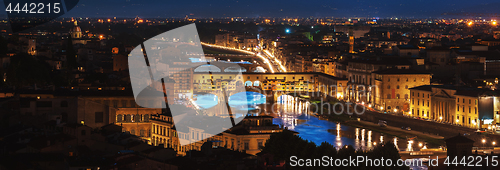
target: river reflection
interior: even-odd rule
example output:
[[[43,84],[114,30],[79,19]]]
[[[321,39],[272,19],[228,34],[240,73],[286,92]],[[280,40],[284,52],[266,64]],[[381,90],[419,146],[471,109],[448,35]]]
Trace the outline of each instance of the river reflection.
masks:
[[[313,116],[302,114],[289,114],[283,113],[275,117],[273,123],[281,126],[286,127],[290,130],[296,131],[301,138],[311,141],[318,145],[319,145],[323,142],[327,142],[339,148],[346,145],[350,145],[357,149],[370,150],[379,144],[391,140],[400,151],[418,151],[420,148],[431,147],[433,146],[427,146],[425,142],[414,139],[410,135],[406,138],[400,138],[366,129],[352,127],[320,119]]]

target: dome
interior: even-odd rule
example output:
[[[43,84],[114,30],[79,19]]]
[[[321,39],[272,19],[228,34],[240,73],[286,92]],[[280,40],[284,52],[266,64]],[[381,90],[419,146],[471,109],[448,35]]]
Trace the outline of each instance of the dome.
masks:
[[[70,32],[81,32],[81,28],[78,26],[71,28]]]
[[[74,27],[70,29],[70,32],[81,32],[81,29],[78,25],[76,20],[74,23]]]

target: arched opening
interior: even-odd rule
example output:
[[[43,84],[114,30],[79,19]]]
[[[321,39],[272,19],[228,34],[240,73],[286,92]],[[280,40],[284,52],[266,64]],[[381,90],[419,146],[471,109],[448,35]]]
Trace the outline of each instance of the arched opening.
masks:
[[[198,67],[193,71],[195,72],[221,72],[221,69],[218,67],[213,65],[207,64],[206,65],[202,65]]]
[[[257,66],[253,72],[261,73],[265,73],[266,71],[266,69],[262,68],[264,67],[259,66],[258,67]]]
[[[245,68],[237,67],[229,67],[225,69],[224,72],[246,72],[247,70]]]
[[[250,81],[246,81],[245,84],[245,86],[249,87],[247,86],[252,86],[253,83]]]
[[[260,86],[260,81],[254,81],[253,86]]]
[[[243,82],[241,81],[237,81],[236,84],[237,89],[238,87],[242,87],[243,86]]]

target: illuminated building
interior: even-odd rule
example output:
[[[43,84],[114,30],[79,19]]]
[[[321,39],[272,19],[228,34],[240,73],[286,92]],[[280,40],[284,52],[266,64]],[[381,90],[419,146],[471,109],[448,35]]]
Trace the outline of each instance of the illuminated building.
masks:
[[[498,99],[492,91],[486,89],[482,89],[465,87],[446,85],[428,85],[412,88],[410,89],[411,95],[411,109],[410,116],[427,119],[431,119],[439,122],[455,124],[475,129],[480,128],[487,128],[499,122],[498,111],[497,107],[499,103]]]
[[[77,22],[75,19],[73,28],[70,29],[69,33],[72,39],[74,45],[75,44],[87,44],[88,41],[90,41],[90,39],[86,39],[82,37],[82,31],[80,27],[79,27]]]
[[[410,69],[406,68],[393,68],[391,69],[381,70],[373,72],[374,82],[376,86],[375,92],[373,96],[376,106],[383,107],[385,111],[390,112],[409,112],[410,96],[410,91],[409,89],[417,86],[428,85],[430,84],[431,74]]]
[[[191,142],[189,143],[191,144],[180,147],[177,154],[185,155],[185,152],[191,150],[201,150],[201,146],[208,141],[213,142],[212,147],[223,147],[232,150],[245,152],[245,153],[254,155],[260,152],[260,148],[264,146],[271,134],[283,131],[284,130],[277,125],[272,124],[273,117],[269,116],[247,116],[243,121],[230,129],[216,135],[205,133],[203,129],[192,127],[188,129],[178,131],[178,140],[182,141],[182,140]]]
[[[152,115],[151,120],[151,145],[157,146],[162,145],[167,148],[172,148],[176,151],[178,151],[179,147],[179,143],[177,135],[177,133],[173,128],[173,119],[170,115],[164,114],[159,114],[155,115]]]

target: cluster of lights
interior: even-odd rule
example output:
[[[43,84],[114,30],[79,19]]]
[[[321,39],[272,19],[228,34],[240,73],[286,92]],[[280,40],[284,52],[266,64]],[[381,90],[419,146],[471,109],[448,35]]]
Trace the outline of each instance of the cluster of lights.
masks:
[[[277,60],[277,58],[272,55],[269,51],[265,50],[263,51],[269,56],[274,59],[276,63],[278,63],[279,66],[283,72],[287,72],[286,68],[283,66],[279,60]]]

